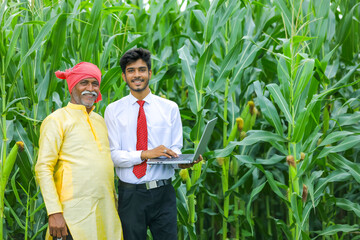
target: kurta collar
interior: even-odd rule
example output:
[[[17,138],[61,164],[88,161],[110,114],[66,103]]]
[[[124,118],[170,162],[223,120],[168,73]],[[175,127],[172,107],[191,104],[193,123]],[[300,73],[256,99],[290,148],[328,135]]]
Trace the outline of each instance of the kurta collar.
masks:
[[[145,103],[151,104],[153,95],[151,92],[151,90],[148,95],[142,100],[146,102]],[[134,105],[133,104],[137,103],[138,99],[135,97],[130,93],[129,96],[130,100],[129,98],[130,104]]]
[[[72,109],[79,110],[81,110],[87,113],[87,110],[85,106],[83,105],[78,104],[74,104],[70,102],[69,102],[67,106],[68,107]],[[89,114],[94,110],[95,106],[93,105],[90,112],[89,113]]]

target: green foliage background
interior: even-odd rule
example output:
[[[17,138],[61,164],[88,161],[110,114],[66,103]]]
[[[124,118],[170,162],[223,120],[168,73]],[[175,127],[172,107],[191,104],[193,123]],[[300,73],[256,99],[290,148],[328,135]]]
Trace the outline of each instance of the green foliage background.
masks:
[[[34,165],[37,158],[40,122],[51,112],[66,105],[70,98],[65,81],[55,78],[54,71],[66,69],[81,61],[88,61],[98,65],[103,74],[101,89],[104,99],[95,107],[101,115],[108,104],[126,95],[129,91],[122,79],[118,60],[124,52],[133,47],[147,47],[153,55],[153,77],[150,84],[152,92],[177,102],[180,108],[184,129],[184,152],[192,151],[197,144],[206,121],[215,116],[219,118],[206,157],[207,161],[182,174],[191,176],[183,182],[177,173],[174,185],[177,190],[179,239],[360,239],[360,165],[360,115],[359,52],[360,8],[357,0],[187,0],[150,0],[146,6],[142,0],[96,0],[90,1],[70,0],[58,1],[22,0],[14,1],[4,0],[0,8],[0,58],[1,154],[1,172],[3,176],[3,164],[15,142],[23,141],[26,147],[18,156],[7,186],[1,191],[0,217],[4,217],[2,225],[4,239],[43,239],[47,218],[41,195],[34,179]],[[235,119],[241,116],[243,123],[239,130]]]

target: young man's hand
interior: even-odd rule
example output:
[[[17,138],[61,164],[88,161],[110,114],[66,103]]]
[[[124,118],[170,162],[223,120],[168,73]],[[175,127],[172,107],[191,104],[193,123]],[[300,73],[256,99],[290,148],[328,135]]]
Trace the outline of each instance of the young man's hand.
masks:
[[[178,164],[179,168],[183,169],[192,167],[194,165],[202,161],[203,159],[202,155],[200,155],[198,159],[192,163],[186,164]]]
[[[168,158],[177,157],[179,156],[176,153],[170,149],[165,147],[164,145],[161,145],[153,149],[149,150],[145,150],[141,152],[141,158],[142,160],[156,158],[163,156]]]

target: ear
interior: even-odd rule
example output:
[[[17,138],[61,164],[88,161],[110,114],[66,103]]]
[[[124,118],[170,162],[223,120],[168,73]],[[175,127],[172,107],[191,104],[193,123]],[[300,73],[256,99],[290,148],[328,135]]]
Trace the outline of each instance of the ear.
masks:
[[[149,81],[151,78],[152,74],[152,70],[149,70]]]
[[[122,74],[122,78],[126,83],[126,76],[123,72]]]

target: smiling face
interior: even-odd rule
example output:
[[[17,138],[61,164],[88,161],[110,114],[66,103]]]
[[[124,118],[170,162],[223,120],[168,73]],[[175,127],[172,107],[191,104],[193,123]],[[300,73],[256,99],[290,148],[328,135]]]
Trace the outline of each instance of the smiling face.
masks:
[[[72,90],[71,95],[71,103],[75,104],[84,105],[87,109],[88,112],[90,112],[92,107],[100,92],[99,86],[99,82],[94,78],[86,78],[77,83]]]
[[[125,73],[122,73],[122,77],[129,87],[133,95],[140,100],[144,98],[150,91],[149,86],[149,81],[151,77],[152,73],[152,71],[148,69],[146,62],[141,59],[139,59],[136,61],[131,63],[126,66]]]

